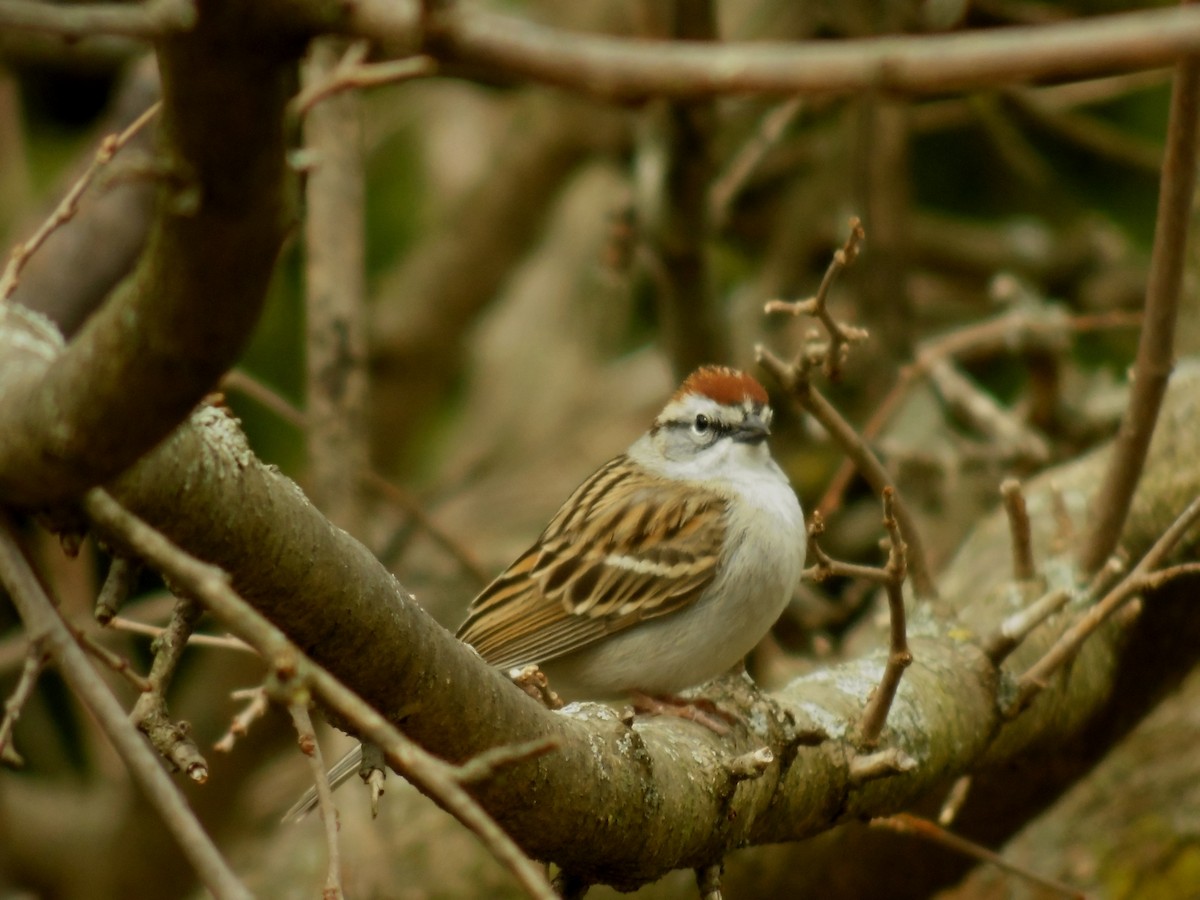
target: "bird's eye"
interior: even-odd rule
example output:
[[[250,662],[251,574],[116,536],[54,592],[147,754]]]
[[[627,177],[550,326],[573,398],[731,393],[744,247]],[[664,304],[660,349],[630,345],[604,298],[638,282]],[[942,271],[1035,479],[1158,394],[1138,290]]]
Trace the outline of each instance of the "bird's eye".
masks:
[[[698,414],[695,418],[693,427],[697,434],[702,434],[707,432],[710,426],[710,420],[705,414]]]

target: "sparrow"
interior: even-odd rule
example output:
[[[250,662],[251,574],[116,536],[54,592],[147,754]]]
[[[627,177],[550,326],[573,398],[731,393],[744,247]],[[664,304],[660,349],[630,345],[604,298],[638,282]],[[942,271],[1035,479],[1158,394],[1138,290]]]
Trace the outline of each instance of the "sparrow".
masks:
[[[692,373],[675,392],[647,431],[622,454],[604,464],[572,493],[536,541],[473,600],[457,635],[493,666],[511,670],[535,665],[547,676],[551,689],[569,699],[608,699],[631,694],[644,708],[694,719],[721,733],[724,727],[703,712],[686,713],[677,693],[704,683],[732,668],[758,643],[782,613],[800,580],[806,553],[806,532],[801,506],[785,474],[771,457],[767,443],[772,415],[766,391],[752,376],[730,367],[705,366]],[[331,785],[337,786],[358,770],[362,748],[355,748],[330,770]],[[285,816],[285,821],[301,817],[317,804],[313,788]]]
[[[805,560],[806,532],[799,500],[766,445],[772,416],[766,391],[754,377],[736,369],[707,365],[692,373],[679,387],[647,431],[623,453],[604,464],[572,493],[534,544],[475,598],[457,635],[491,664],[508,670],[537,664],[555,691],[570,699],[606,699],[628,694],[668,697],[714,678],[740,661],[778,620],[798,584]]]

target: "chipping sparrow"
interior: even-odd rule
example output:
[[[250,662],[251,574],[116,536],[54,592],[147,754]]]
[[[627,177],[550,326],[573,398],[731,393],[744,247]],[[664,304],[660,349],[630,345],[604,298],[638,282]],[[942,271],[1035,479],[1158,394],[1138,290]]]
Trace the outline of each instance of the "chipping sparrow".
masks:
[[[806,533],[799,501],[765,445],[772,414],[765,390],[752,376],[726,367],[700,368],[685,380],[649,429],[626,452],[605,464],[572,494],[536,542],[474,600],[458,635],[492,665],[509,668],[535,663],[548,675],[551,687],[571,698],[605,698],[630,692],[668,696],[712,678],[733,666],[764,636],[789,602],[805,562]]]
[[[534,544],[478,595],[457,635],[491,664],[508,669],[536,663],[548,676],[552,688],[570,698],[609,698],[628,693],[666,697],[714,678],[743,658],[779,618],[801,576],[806,550],[806,531],[799,501],[765,444],[772,415],[765,390],[753,377],[734,369],[712,366],[699,369],[683,382],[648,431],[623,454],[609,461],[575,490]],[[329,774],[334,787],[359,768],[361,747],[341,759]],[[297,818],[316,805],[314,788],[284,818]]]

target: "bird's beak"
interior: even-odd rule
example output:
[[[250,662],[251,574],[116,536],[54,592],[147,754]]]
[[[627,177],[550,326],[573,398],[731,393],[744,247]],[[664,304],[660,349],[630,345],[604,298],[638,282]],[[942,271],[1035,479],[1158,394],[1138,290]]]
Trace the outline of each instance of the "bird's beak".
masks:
[[[752,444],[761,444],[770,433],[769,425],[757,414],[748,415],[733,433],[733,439],[738,442]]]

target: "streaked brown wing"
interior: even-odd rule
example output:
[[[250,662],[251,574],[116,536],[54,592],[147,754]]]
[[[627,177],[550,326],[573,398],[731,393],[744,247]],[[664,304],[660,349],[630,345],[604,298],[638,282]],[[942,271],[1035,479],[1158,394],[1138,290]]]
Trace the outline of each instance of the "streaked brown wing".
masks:
[[[719,494],[689,486],[686,491],[629,466],[623,456],[608,462],[574,492],[534,545],[476,597],[458,634],[492,664],[506,668],[555,658],[648,618],[669,614],[697,600],[714,578],[726,527],[727,500]]]

